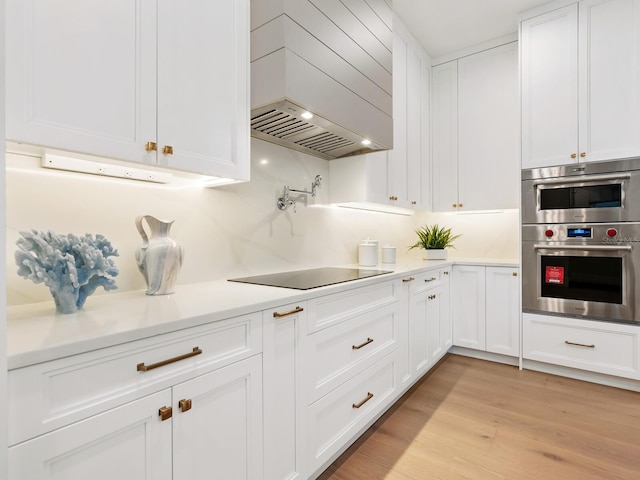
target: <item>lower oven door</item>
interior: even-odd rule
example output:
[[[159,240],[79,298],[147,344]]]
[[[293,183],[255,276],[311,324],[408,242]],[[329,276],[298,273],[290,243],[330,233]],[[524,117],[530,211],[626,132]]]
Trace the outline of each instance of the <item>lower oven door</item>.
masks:
[[[627,244],[603,245],[570,245],[559,242],[538,243],[534,242],[523,242],[523,310],[577,316],[620,322],[640,323],[635,311],[635,306],[638,289],[634,265],[640,265],[636,246]]]

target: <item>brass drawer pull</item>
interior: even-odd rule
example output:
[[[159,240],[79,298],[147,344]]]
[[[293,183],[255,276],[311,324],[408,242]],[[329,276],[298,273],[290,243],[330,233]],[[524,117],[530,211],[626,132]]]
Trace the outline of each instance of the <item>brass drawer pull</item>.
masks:
[[[595,344],[591,344],[591,345],[576,343],[564,340],[566,341],[564,343],[568,345],[578,346],[588,348],[595,348]]]
[[[174,151],[173,150],[173,146],[167,145],[166,144],[163,148],[162,153],[164,155],[173,155]]]
[[[303,311],[304,309],[298,306],[295,309],[288,312],[281,313],[277,312],[274,312],[273,315],[274,318],[278,318],[287,316],[295,314]]]
[[[432,277],[428,279],[425,279],[425,282],[431,282],[436,280],[438,278],[434,277]]]
[[[147,371],[170,364],[175,362],[195,356],[203,353],[199,347],[194,347],[192,352],[182,355],[165,360],[154,364],[149,365],[145,365],[144,362],[137,365],[137,371]]]
[[[444,271],[443,274],[445,275],[449,275],[449,271]]]
[[[357,403],[352,404],[352,408],[358,409],[361,407],[370,400],[374,396],[372,393],[368,392],[367,395],[367,397],[360,402],[356,404]]]
[[[161,421],[169,420],[172,416],[172,407],[170,407],[164,406],[159,409],[158,413],[161,419]]]
[[[352,349],[354,350],[358,350],[371,343],[374,341],[373,339],[368,337],[366,341],[363,343],[359,345],[352,345]]]
[[[182,413],[186,412],[192,408],[192,400],[190,399],[181,399],[178,404]]]
[[[150,142],[146,142],[145,147],[146,152],[157,151],[157,144],[154,142],[148,141]]]
[[[405,283],[407,283],[415,280],[415,278],[414,277],[410,277],[406,279],[401,280]]]

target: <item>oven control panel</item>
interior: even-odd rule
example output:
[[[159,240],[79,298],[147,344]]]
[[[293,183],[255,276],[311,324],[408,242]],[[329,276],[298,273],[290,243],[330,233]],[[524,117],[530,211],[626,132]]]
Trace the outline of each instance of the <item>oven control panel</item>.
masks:
[[[583,243],[598,244],[640,243],[640,222],[627,222],[623,223],[603,224],[583,224],[579,225],[563,224],[541,225],[524,225],[522,229],[522,241],[545,242],[563,242],[583,244]]]

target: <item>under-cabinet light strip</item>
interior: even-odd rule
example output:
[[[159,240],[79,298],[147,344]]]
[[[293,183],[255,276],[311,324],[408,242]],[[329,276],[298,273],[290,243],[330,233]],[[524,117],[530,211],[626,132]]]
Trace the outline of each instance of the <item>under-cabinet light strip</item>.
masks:
[[[45,154],[42,158],[41,167],[67,171],[119,178],[165,184],[171,182],[173,178],[172,174],[143,169],[96,162],[92,161],[50,154]]]

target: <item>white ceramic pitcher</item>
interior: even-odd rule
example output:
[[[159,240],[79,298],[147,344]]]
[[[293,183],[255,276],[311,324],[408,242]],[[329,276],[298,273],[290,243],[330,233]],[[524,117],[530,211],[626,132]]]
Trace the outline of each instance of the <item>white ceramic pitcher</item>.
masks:
[[[149,215],[145,215],[135,218],[136,226],[143,240],[142,246],[136,251],[135,255],[138,267],[144,277],[147,284],[147,295],[160,295],[173,293],[178,274],[182,264],[184,253],[182,247],[169,237],[170,228],[174,221],[163,221]],[[143,219],[148,226],[149,234],[144,230]]]

